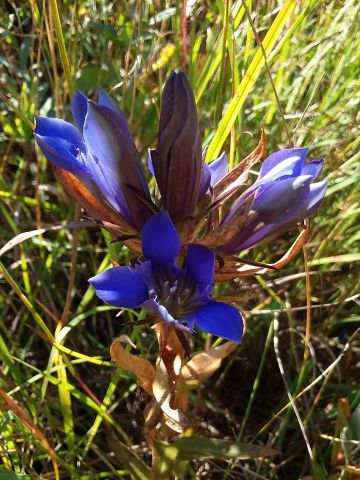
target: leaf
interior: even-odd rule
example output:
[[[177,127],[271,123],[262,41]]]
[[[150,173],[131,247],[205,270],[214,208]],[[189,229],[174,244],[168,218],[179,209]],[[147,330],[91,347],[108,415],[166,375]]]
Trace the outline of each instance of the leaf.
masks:
[[[145,429],[149,432],[155,428],[160,418],[161,414],[161,409],[155,398],[153,397],[148,403],[145,407],[143,412],[145,425]]]
[[[347,254],[337,255],[315,259],[309,261],[309,265],[312,266],[326,265],[334,263],[355,263],[360,261],[360,254],[358,253],[354,253],[352,254]]]
[[[49,231],[57,231],[65,229],[92,227],[97,225],[92,222],[73,222],[66,225],[61,225],[38,229],[20,233],[7,242],[0,250],[0,257],[10,250],[16,246],[29,239],[43,234]]]
[[[123,338],[122,336],[116,339],[115,339],[110,348],[111,357],[118,367],[130,372],[136,376],[139,384],[149,395],[153,395],[152,386],[155,375],[155,370],[152,364],[148,360],[140,358],[127,352],[122,346],[120,342],[121,342]]]
[[[0,472],[0,480],[30,480],[30,477],[27,475],[18,474],[14,472]]]
[[[334,438],[341,438],[348,433],[349,427],[349,421],[351,417],[351,412],[349,403],[347,398],[339,398],[337,401],[337,416],[335,425]],[[333,466],[346,464],[350,456],[349,447],[344,443],[340,441],[335,440],[332,446],[331,461]]]
[[[153,479],[160,480],[168,480],[170,473],[175,473],[179,466],[179,463],[177,459],[179,452],[179,450],[172,444],[160,441],[154,441],[153,448],[153,462],[152,471]]]
[[[356,441],[360,441],[360,405],[358,405],[352,415],[350,422],[350,430],[352,439]]]
[[[173,396],[173,384],[171,383],[167,369],[163,359],[159,356],[157,360],[155,378],[153,384],[153,394],[158,403],[159,404],[164,416],[165,422],[171,429],[179,433],[184,432],[192,423],[189,418],[185,415],[183,411],[177,408],[172,408],[171,403]]]
[[[313,477],[314,480],[326,480],[326,476],[324,471],[321,465],[314,460],[313,459],[311,466]]]
[[[202,383],[218,370],[221,365],[223,359],[230,355],[235,350],[238,345],[234,342],[229,341],[213,349],[196,354],[181,370],[181,381],[187,382],[195,380]]]
[[[353,480],[355,480],[355,478],[360,478],[360,467],[358,467],[350,465],[343,465],[338,467],[339,470],[344,471],[353,476],[349,477]],[[339,478],[338,476],[337,478]]]
[[[267,447],[254,445],[243,443],[237,443],[221,439],[214,439],[191,436],[192,437],[183,436],[175,440],[173,444],[179,451],[178,460],[190,460],[196,458],[232,458],[243,459],[263,457],[274,456],[280,453],[275,450]]]
[[[209,146],[206,156],[206,161],[210,161],[218,156],[222,147],[226,140],[234,123],[240,112],[243,105],[246,100],[251,89],[260,75],[261,69],[265,63],[265,59],[261,48],[258,48],[256,53],[243,78],[221,121],[212,141]],[[266,55],[269,55],[287,20],[297,4],[297,0],[287,0],[273,22],[262,43]]]
[[[107,440],[115,454],[117,459],[118,459],[130,475],[133,480],[150,480],[151,474],[149,467],[138,457],[132,449],[128,447],[117,439],[114,435],[108,435]]]

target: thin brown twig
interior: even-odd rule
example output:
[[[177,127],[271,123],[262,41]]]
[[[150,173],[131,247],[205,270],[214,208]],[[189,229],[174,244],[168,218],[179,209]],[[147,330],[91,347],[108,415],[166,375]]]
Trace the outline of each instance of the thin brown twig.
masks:
[[[187,4],[187,0],[183,0],[182,10],[181,15],[181,28],[182,50],[182,67],[185,71],[187,68],[187,57],[188,53],[187,42],[187,21],[186,14]]]
[[[71,264],[69,277],[69,281],[64,308],[60,320],[60,326],[64,325],[66,321],[70,311],[72,295],[72,290],[74,286],[76,273],[77,262],[78,250],[79,236],[80,230],[76,228],[73,233],[72,241],[71,254]],[[75,207],[74,221],[75,223],[79,222],[81,210],[79,205],[77,203]]]
[[[305,244],[302,248],[303,251],[304,263],[305,272],[306,298],[306,320],[305,341],[305,345],[303,359],[303,365],[307,361],[309,352],[308,346],[310,342],[311,330],[311,282],[309,269],[307,253]]]

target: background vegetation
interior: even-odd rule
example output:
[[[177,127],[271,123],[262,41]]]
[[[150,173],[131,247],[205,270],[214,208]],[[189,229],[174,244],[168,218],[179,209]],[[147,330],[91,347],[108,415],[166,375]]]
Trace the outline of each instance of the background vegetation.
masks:
[[[188,74],[196,95],[204,147],[209,146],[208,158],[225,149],[233,165],[256,146],[262,126],[268,134],[268,152],[288,146],[310,146],[310,158],[325,158],[324,175],[330,179],[328,193],[318,216],[311,221],[311,238],[304,251],[283,270],[260,278],[250,278],[218,287],[218,295],[231,296],[247,315],[247,335],[215,379],[192,395],[193,414],[200,419],[198,434],[270,446],[282,453],[271,459],[252,460],[196,459],[187,466],[181,478],[238,479],[359,478],[360,396],[356,380],[359,346],[356,330],[359,319],[360,171],[359,152],[360,4],[355,0],[247,0],[245,9],[242,0],[187,1]],[[2,255],[0,282],[0,480],[54,478],[58,467],[61,479],[148,478],[149,453],[143,436],[143,410],[147,400],[130,375],[114,368],[109,357],[109,345],[120,332],[127,333],[136,345],[138,354],[153,360],[157,353],[151,327],[122,327],[123,322],[137,319],[137,312],[120,312],[99,302],[86,280],[109,265],[110,256],[123,265],[128,261],[128,249],[110,242],[106,232],[94,229],[61,228],[25,239]],[[72,85],[93,97],[97,85],[110,92],[124,111],[143,157],[156,140],[161,90],[169,70],[182,68],[185,45],[182,36],[182,2],[139,0],[112,2],[88,0],[58,2],[59,15],[57,24],[56,1],[0,1],[0,84],[2,101],[0,105],[0,233],[2,246],[22,232],[72,223],[77,214],[73,201],[62,191],[44,157],[35,147],[31,128],[35,113],[72,119],[69,108]],[[295,231],[251,253],[253,259],[269,262],[283,254],[296,235]],[[213,340],[199,333],[192,339],[194,351],[202,349]],[[266,66],[259,45],[261,39],[267,58]],[[249,12],[258,35],[257,39],[248,18]]]

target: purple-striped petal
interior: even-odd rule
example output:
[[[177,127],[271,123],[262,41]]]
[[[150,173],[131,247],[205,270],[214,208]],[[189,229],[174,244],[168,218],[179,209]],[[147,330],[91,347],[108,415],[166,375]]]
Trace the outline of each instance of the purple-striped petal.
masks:
[[[116,191],[115,185],[120,188],[126,200],[128,209],[131,215],[131,223],[140,229],[152,212],[145,202],[150,201],[150,195],[141,165],[140,158],[125,121],[122,117],[108,107],[100,106],[89,100],[84,127],[84,137],[86,145],[97,163],[97,169],[100,170],[113,191]],[[94,182],[98,182],[94,167]]]
[[[230,340],[237,342],[241,342],[243,334],[244,324],[243,319],[240,313],[236,308],[224,303],[213,301],[182,318],[188,324],[191,329],[194,324],[200,329],[208,333]]]
[[[190,85],[185,74],[181,72],[172,72],[163,90],[157,150],[152,153],[152,159],[157,183],[164,208],[168,210],[173,219],[182,219],[193,215],[200,195],[200,182],[202,166],[201,144],[195,99]]]
[[[91,189],[94,190],[94,185],[96,185],[96,194],[105,197],[107,201],[111,204],[111,206],[123,216],[129,224],[133,223],[126,199],[118,181],[116,176],[105,166],[100,163],[96,157],[89,151],[87,152],[86,161],[87,169],[92,179],[92,184]]]
[[[133,308],[140,306],[148,299],[148,287],[142,276],[136,271],[128,267],[114,267],[96,276],[89,279],[90,284],[96,289],[97,296],[107,303],[118,307]]]
[[[180,238],[173,224],[167,211],[163,211],[152,216],[145,224],[142,230],[142,248],[144,256],[155,264],[166,266],[174,262],[181,249],[181,245]]]
[[[241,233],[235,240],[228,244],[224,247],[224,251],[230,253],[234,253],[242,251],[252,247],[269,236],[278,228],[278,224],[274,223],[270,223],[265,225],[260,223],[256,226],[250,226]]]

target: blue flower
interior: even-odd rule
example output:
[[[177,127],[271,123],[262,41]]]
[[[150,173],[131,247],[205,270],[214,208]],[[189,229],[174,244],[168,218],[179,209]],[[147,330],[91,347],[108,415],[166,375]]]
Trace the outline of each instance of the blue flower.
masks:
[[[141,261],[133,268],[120,266],[112,268],[90,279],[90,283],[95,287],[97,295],[105,302],[118,307],[132,308],[143,307],[158,315],[161,320],[176,328],[192,332],[195,326],[204,331],[237,342],[241,341],[243,333],[243,318],[237,309],[229,305],[214,300],[211,296],[214,277],[214,252],[200,245],[190,245],[187,254],[185,267],[181,268],[175,263],[181,249],[181,244],[179,236],[167,212],[163,211],[151,217],[145,224],[142,230],[142,245],[145,261]]]
[[[323,166],[322,160],[316,160],[305,163],[308,148],[293,148],[281,150],[272,154],[262,163],[257,180],[234,202],[222,223],[225,226],[234,216],[252,195],[253,199],[250,204],[246,218],[242,223],[242,227],[236,233],[230,241],[220,247],[221,251],[228,253],[235,253],[255,246],[265,241],[269,241],[287,230],[292,226],[315,213],[321,205],[327,189],[327,180],[315,182]]]
[[[140,157],[133,140],[124,116],[109,96],[100,89],[98,103],[93,102],[80,92],[75,93],[72,103],[72,112],[78,128],[64,120],[53,118],[36,117],[35,137],[40,148],[45,155],[55,166],[71,173],[78,178],[87,189],[104,204],[123,218],[130,226],[140,229],[152,213],[150,194],[141,164]]]

